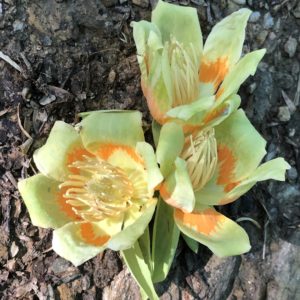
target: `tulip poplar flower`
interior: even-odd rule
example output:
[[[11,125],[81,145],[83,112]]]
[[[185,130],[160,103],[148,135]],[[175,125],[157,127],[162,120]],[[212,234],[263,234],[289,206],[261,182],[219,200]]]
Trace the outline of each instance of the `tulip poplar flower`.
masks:
[[[163,179],[157,165],[154,152],[151,146],[144,142],[144,137],[141,125],[141,113],[137,112],[94,112],[87,114],[76,128],[61,121],[56,122],[45,145],[35,152],[33,158],[40,173],[23,180],[18,183],[19,190],[28,210],[33,224],[45,228],[54,228],[52,246],[57,253],[77,266],[100,253],[105,249],[122,250],[132,247],[136,241],[144,232],[153,214],[157,200],[153,197],[154,189]]]
[[[133,23],[133,32],[137,50],[137,55],[141,73],[141,83],[144,95],[153,118],[162,125],[169,120],[181,120],[187,131],[197,128],[211,127],[219,123],[239,107],[240,99],[236,92],[249,75],[253,75],[259,62],[265,53],[265,49],[250,52],[241,58],[242,48],[245,36],[245,29],[251,10],[243,9],[233,13],[214,26],[203,47],[201,31],[196,9],[188,7],[182,7],[159,1],[152,14],[151,22],[143,21]]]
[[[173,122],[166,123],[161,129],[157,148],[157,159],[161,166],[161,170],[165,179],[160,188],[160,193],[165,202],[174,208],[173,214],[175,223],[182,232],[189,237],[207,246],[212,252],[221,257],[241,254],[250,250],[249,238],[243,228],[222,214],[215,210],[214,205],[226,205],[236,200],[254,186],[256,182],[271,179],[285,181],[285,171],[289,168],[289,164],[282,158],[278,158],[259,164],[266,153],[265,150],[266,142],[253,127],[241,109],[231,114],[227,119],[215,127],[197,131],[189,135],[184,134],[181,126]]]

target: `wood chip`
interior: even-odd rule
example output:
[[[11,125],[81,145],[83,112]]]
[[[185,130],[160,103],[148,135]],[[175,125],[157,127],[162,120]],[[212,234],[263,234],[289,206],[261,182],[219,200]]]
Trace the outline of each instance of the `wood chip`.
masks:
[[[0,52],[0,58],[7,62],[9,64],[14,68],[21,73],[23,73],[23,69],[15,62],[8,56],[6,55],[1,51]]]

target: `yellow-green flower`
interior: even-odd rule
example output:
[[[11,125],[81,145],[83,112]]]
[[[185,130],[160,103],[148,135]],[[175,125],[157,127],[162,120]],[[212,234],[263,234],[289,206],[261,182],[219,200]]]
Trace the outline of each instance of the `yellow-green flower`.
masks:
[[[18,186],[29,212],[33,224],[45,228],[54,228],[52,245],[54,250],[61,256],[72,262],[74,265],[78,265],[93,257],[105,249],[122,250],[130,248],[143,233],[152,217],[157,201],[153,196],[154,189],[163,179],[157,165],[152,147],[144,141],[143,131],[141,125],[141,114],[137,112],[94,112],[87,115],[76,128],[61,121],[56,122],[45,145],[34,153],[34,161],[40,172],[36,175],[20,181]]]
[[[201,32],[196,9],[188,7],[182,7],[159,1],[152,15],[151,22],[142,21],[133,23],[133,33],[137,49],[138,59],[141,71],[141,85],[151,113],[153,117],[158,123],[162,124],[171,119],[178,119],[185,124],[185,131],[201,127],[207,127],[218,124],[232,112],[236,110],[240,103],[240,98],[236,93],[241,85],[250,74],[254,74],[258,64],[265,53],[264,49],[254,51],[241,58],[242,48],[245,36],[245,27],[251,11],[247,9],[242,9],[225,18],[214,27],[203,45]]]
[[[250,249],[249,239],[245,231],[237,224],[214,209],[213,205],[223,205],[233,202],[245,193],[259,181],[270,179],[285,181],[285,172],[290,166],[281,158],[277,158],[259,165],[266,152],[265,147],[266,143],[251,124],[241,109],[231,114],[227,119],[215,127],[195,132],[189,135],[184,134],[181,126],[173,122],[166,123],[161,129],[157,149],[157,159],[161,166],[161,170],[165,179],[161,185],[160,192],[163,199],[174,208],[174,219],[177,225],[183,233],[208,247],[219,256],[237,255],[246,252]]]

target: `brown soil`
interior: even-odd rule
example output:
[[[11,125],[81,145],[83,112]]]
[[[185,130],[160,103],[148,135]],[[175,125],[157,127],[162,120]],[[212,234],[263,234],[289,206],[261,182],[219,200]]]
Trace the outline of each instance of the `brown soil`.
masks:
[[[139,299],[138,289],[116,252],[108,251],[77,268],[55,254],[51,249],[51,231],[32,226],[27,212],[16,187],[17,179],[32,175],[35,171],[31,153],[44,143],[54,122],[59,119],[73,124],[78,121],[77,113],[88,110],[116,108],[142,110],[144,117],[144,127],[149,137],[150,118],[140,87],[140,77],[130,25],[131,20],[150,19],[150,10],[157,0],[101,0],[0,0],[0,49],[22,68],[21,72],[0,59],[0,186],[1,192],[0,229],[0,299]],[[244,48],[245,52],[263,47],[267,48],[267,53],[256,74],[243,85],[240,92],[243,98],[242,106],[255,126],[268,142],[266,160],[282,155],[292,166],[285,183],[269,181],[258,185],[235,203],[223,208],[224,213],[234,219],[241,217],[250,217],[260,223],[260,230],[252,222],[244,221],[240,223],[249,233],[252,245],[250,253],[237,257],[218,259],[204,247],[200,246],[198,254],[193,254],[181,240],[170,274],[166,281],[156,286],[161,299],[299,299],[299,245],[300,185],[299,180],[300,158],[300,113],[299,108],[300,82],[300,3],[296,0],[241,1],[235,0],[196,0],[178,2],[198,8],[204,37],[216,22],[229,13],[243,6],[249,7],[255,12],[247,28],[247,36]]]

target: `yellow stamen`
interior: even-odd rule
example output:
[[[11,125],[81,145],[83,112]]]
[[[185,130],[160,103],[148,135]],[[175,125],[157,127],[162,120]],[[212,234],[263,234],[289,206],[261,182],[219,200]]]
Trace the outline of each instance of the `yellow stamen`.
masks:
[[[217,145],[216,140],[214,136],[214,129],[208,129],[203,131],[202,131],[195,136],[190,135],[190,137],[187,141],[181,156],[186,161],[188,170],[194,190],[196,191],[201,189],[212,177],[215,171],[217,164]]]
[[[137,202],[147,199],[147,184],[144,179],[143,172],[134,170],[123,170],[120,168],[112,165],[106,161],[95,157],[84,156],[84,160],[74,162],[68,167],[75,168],[80,171],[79,175],[71,174],[68,179],[60,185],[60,188],[67,188],[64,197],[67,198],[66,202],[71,205],[74,212],[83,219],[92,222],[99,221],[107,217],[112,217],[117,216],[124,212],[133,205],[133,201]]]
[[[190,103],[195,100],[199,92],[198,89],[198,73],[199,59],[196,54],[195,50],[192,44],[184,49],[180,43],[173,38],[170,44],[168,45],[169,49],[169,59],[171,71],[173,85],[174,97],[173,106],[176,106]]]

